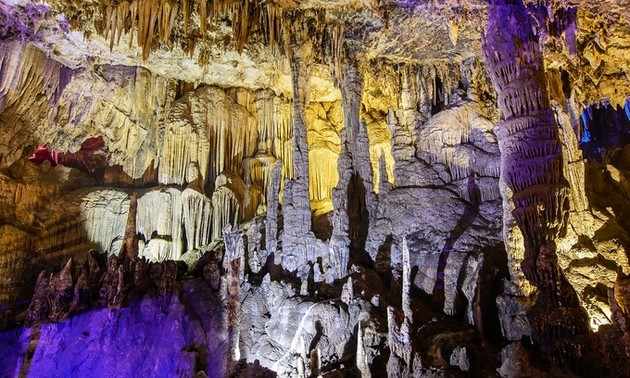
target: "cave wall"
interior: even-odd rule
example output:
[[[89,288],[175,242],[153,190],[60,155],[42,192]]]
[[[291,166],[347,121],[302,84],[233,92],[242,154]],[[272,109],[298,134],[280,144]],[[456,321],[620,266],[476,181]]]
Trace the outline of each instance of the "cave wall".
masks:
[[[133,323],[141,316],[135,306],[162,307],[176,314],[162,322],[185,322],[185,329],[171,334],[148,322],[146,333],[165,333],[181,357],[163,370],[223,375],[229,369],[270,369],[282,376],[341,370],[348,364],[366,376],[379,360],[390,375],[426,374],[437,368],[463,370],[469,358],[485,359],[461,349],[472,337],[438,328],[427,337],[420,297],[432,303],[430,311],[473,326],[474,337],[502,340],[501,375],[529,369],[526,355],[580,373],[623,371],[628,352],[611,352],[617,342],[628,347],[626,192],[628,166],[622,136],[606,139],[608,144],[583,145],[589,130],[626,135],[622,126],[606,129],[608,109],[616,106],[616,126],[628,121],[626,32],[618,7],[587,2],[546,4],[530,1],[469,2],[460,9],[443,2],[329,5],[308,2],[303,6],[226,1],[210,5],[203,1],[84,4],[83,8],[55,1],[48,5],[1,2],[0,81],[0,173],[1,191],[0,306],[4,326],[21,326],[27,305],[34,327],[3,335],[12,371],[44,369],[54,357],[76,352],[54,340],[56,333],[73,340],[79,329],[114,315]],[[85,259],[90,248],[121,259],[114,298],[91,313],[74,306],[34,318],[31,297],[56,287],[57,273],[69,261]],[[128,241],[137,246],[138,257],[158,264],[173,260],[185,261],[189,273],[173,297],[136,299],[136,272]],[[225,302],[206,298],[217,311],[217,339],[198,339],[208,329],[186,305],[193,275]],[[125,335],[89,335],[116,345],[128,343],[155,345],[158,339],[127,339]],[[89,355],[81,364],[64,357],[63,369],[92,369],[94,362]],[[111,371],[152,364],[154,360],[124,360]],[[25,366],[18,356],[30,353],[28,343],[42,345]],[[199,364],[198,343],[217,359]],[[69,299],[45,297],[63,309]],[[79,287],[75,272],[69,290]],[[213,363],[226,367],[211,372]]]

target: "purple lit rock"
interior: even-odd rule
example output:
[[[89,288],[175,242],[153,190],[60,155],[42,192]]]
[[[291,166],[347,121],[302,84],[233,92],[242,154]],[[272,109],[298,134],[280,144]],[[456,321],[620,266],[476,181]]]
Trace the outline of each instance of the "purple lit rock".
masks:
[[[95,377],[191,377],[201,370],[207,370],[209,377],[222,377],[225,372],[225,330],[223,326],[223,308],[221,302],[207,290],[206,284],[201,281],[190,281],[184,284],[181,295],[175,294],[165,297],[147,297],[131,302],[126,308],[111,311],[107,308],[89,311],[58,323],[37,325],[23,330],[17,329],[0,334],[0,372],[5,376],[54,377],[84,376]]]

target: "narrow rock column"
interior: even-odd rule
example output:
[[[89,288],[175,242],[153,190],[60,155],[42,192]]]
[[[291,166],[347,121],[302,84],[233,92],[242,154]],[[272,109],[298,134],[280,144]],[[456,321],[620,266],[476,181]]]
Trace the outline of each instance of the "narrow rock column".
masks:
[[[293,91],[294,123],[293,132],[293,179],[285,183],[283,207],[284,226],[282,255],[277,259],[288,272],[296,272],[299,277],[305,278],[309,273],[303,270],[312,256],[315,243],[315,239],[311,231],[311,215],[309,189],[309,172],[307,126],[305,111],[309,98],[309,89],[314,46],[312,38],[317,35],[317,28],[318,20],[315,12],[308,11],[292,11],[285,14],[286,27],[285,34],[287,39],[286,48],[290,62]]]
[[[226,275],[229,280],[228,286],[224,295],[227,307],[228,343],[228,371],[232,364],[236,363],[240,358],[239,339],[240,341],[240,314],[241,316],[240,294],[241,284],[244,279],[244,252],[243,233],[241,229],[234,228],[229,224],[224,227],[223,232],[225,247],[224,267],[226,268]]]
[[[402,283],[402,307],[405,318],[407,319],[411,325],[413,322],[413,313],[411,307],[410,293],[411,285],[411,270],[410,253],[407,241],[407,237],[404,237],[402,244],[402,260],[403,264]]]
[[[123,243],[118,256],[128,263],[130,261],[138,258],[138,242],[136,222],[137,212],[137,192],[134,191],[130,199],[128,214]]]
[[[403,319],[402,323],[399,327],[396,321],[395,311],[393,307],[387,307],[388,333],[387,341],[390,350],[390,354],[386,369],[389,377],[403,377],[410,376],[411,366],[411,361],[412,345],[410,337],[410,325],[407,318]]]
[[[498,94],[498,104],[505,119],[495,127],[501,153],[502,179],[511,193],[514,208],[512,212],[515,222],[523,234],[524,244],[524,257],[521,266],[526,278],[540,290],[535,305],[528,313],[534,339],[551,359],[565,363],[577,362],[581,354],[582,342],[563,340],[588,333],[586,314],[580,307],[576,294],[565,278],[557,263],[556,239],[564,233],[568,211],[568,185],[562,174],[562,154],[557,127],[548,96],[542,56],[537,36],[533,32],[531,20],[521,0],[492,0],[489,6],[487,34],[483,43],[488,69]]]
[[[371,372],[369,367],[369,363],[366,352],[364,344],[363,330],[361,324],[358,324],[357,331],[357,340],[356,363],[357,369],[358,369],[362,378],[371,378]]]
[[[360,74],[356,66],[348,55],[335,58],[343,60],[334,66],[340,65],[338,81],[342,96],[342,103],[344,127],[341,133],[341,150],[338,160],[338,168],[339,180],[332,193],[333,209],[333,217],[332,221],[333,229],[330,245],[330,260],[334,268],[334,276],[329,276],[328,283],[335,279],[341,279],[347,275],[347,266],[349,259],[350,237],[349,239],[350,221],[348,211],[348,187],[355,173],[356,159],[356,139],[359,133],[359,118],[362,93],[362,82]]]
[[[338,161],[339,182],[333,191],[332,197],[334,210],[333,215],[333,230],[330,246],[330,261],[333,262],[336,274],[334,278],[338,279],[346,277],[351,245],[362,250],[365,246],[370,218],[376,211],[376,196],[373,191],[372,172],[369,150],[369,143],[366,126],[360,119],[363,85],[362,77],[356,63],[356,54],[350,47],[346,47],[341,55],[333,58],[341,61],[333,64],[338,75],[337,81],[341,92],[343,113],[344,127],[341,133],[341,151]]]
[[[271,173],[270,182],[267,194],[267,214],[265,222],[265,234],[266,252],[267,254],[276,253],[277,249],[278,210],[279,202],[279,194],[282,175],[282,160],[279,159],[276,163]]]

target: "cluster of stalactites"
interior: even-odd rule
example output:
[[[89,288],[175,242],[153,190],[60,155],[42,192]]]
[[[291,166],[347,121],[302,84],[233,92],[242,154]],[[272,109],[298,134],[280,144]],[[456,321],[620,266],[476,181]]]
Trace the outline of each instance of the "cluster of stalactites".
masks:
[[[381,98],[373,99],[369,96],[364,97],[364,104],[368,109],[380,106],[391,109],[397,109],[401,111],[401,122],[408,127],[412,128],[425,122],[434,114],[458,103],[465,96],[471,94],[472,85],[480,85],[481,81],[474,77],[480,71],[477,67],[480,63],[475,59],[469,59],[460,62],[454,61],[444,61],[402,64],[394,66],[388,61],[370,60],[368,65],[361,65],[361,69],[365,88],[370,92],[377,88]]]
[[[30,99],[22,100],[20,94],[33,92],[25,89],[32,87],[43,88],[43,93],[49,101],[58,100],[64,86],[69,79],[70,70],[60,63],[46,58],[38,49],[30,45],[25,48],[23,44],[15,40],[0,45],[0,104],[6,107],[14,102],[25,102]],[[42,92],[37,92],[38,97]]]
[[[273,46],[280,40],[282,33],[282,25],[283,9],[274,2],[260,2],[248,0],[220,0],[216,1],[200,0],[138,0],[126,1],[118,2],[110,1],[102,3],[100,13],[105,17],[101,31],[104,36],[110,40],[110,49],[120,42],[122,34],[129,34],[129,48],[132,44],[135,31],[137,46],[143,49],[143,59],[147,59],[156,41],[162,44],[171,45],[173,36],[179,19],[183,18],[183,27],[182,34],[187,38],[190,32],[191,14],[198,13],[199,21],[198,30],[202,35],[206,33],[208,25],[208,19],[215,23],[225,17],[230,17],[232,21],[232,26],[236,49],[241,52],[253,32],[258,30],[267,44]]]
[[[24,45],[19,40],[3,41],[0,47],[0,112],[2,116],[0,124],[6,130],[6,136],[10,138],[10,143],[1,143],[0,148],[0,164],[11,164],[21,156],[23,147],[29,143],[33,143],[29,139],[32,135],[31,127],[35,127],[36,123],[31,123],[30,117],[24,117],[24,114],[37,114],[41,110],[51,108],[58,103],[64,89],[72,77],[72,70],[57,61],[48,58],[39,50],[31,45]],[[18,118],[21,126],[18,130],[13,129]],[[10,125],[11,129],[5,128],[5,124]]]

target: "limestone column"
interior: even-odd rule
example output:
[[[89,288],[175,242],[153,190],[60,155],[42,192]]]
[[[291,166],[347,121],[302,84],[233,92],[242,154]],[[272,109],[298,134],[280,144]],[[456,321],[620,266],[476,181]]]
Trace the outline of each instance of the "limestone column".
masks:
[[[550,104],[538,35],[534,34],[530,17],[521,0],[491,0],[489,6],[487,32],[483,44],[488,70],[498,95],[498,103],[504,118],[495,128],[501,154],[501,179],[507,187],[507,198],[513,203],[511,214],[523,235],[524,255],[521,265],[524,275],[539,291],[536,302],[528,313],[534,339],[549,358],[568,364],[578,361],[584,338],[578,340],[576,336],[588,333],[586,313],[580,308],[576,294],[565,278],[557,262],[556,241],[565,231],[568,208],[568,185],[562,172],[562,154],[557,125]],[[576,339],[569,343],[568,338]]]
[[[365,245],[370,219],[376,212],[377,202],[372,180],[373,175],[369,151],[369,143],[366,126],[360,119],[363,85],[362,77],[356,63],[357,57],[351,47],[346,46],[341,55],[333,59],[341,60],[333,66],[339,66],[337,80],[341,92],[344,127],[341,133],[341,151],[338,161],[339,182],[333,191],[333,232],[330,245],[330,260],[335,263],[336,279],[344,277],[347,273],[347,266],[351,247],[363,249]]]
[[[289,272],[297,272],[298,276],[305,277],[309,273],[302,271],[312,256],[315,243],[315,239],[311,231],[311,215],[309,191],[309,171],[307,131],[307,124],[305,111],[309,98],[309,89],[314,46],[312,38],[316,37],[318,20],[315,12],[297,10],[285,13],[285,28],[286,48],[290,63],[293,92],[293,107],[294,113],[293,136],[293,166],[294,178],[285,183],[283,207],[284,224],[283,247],[281,254],[276,260]]]

